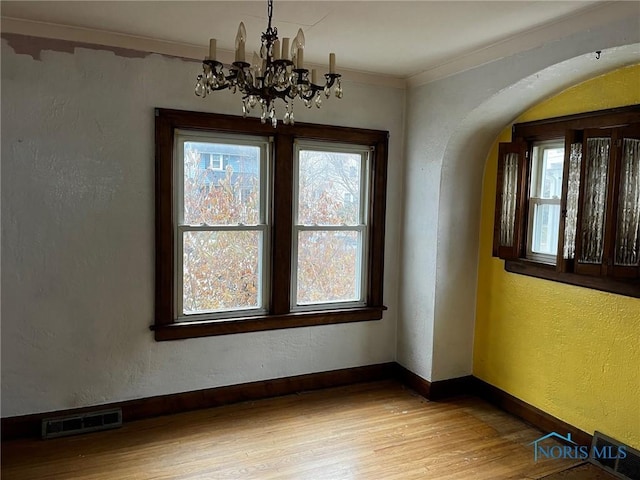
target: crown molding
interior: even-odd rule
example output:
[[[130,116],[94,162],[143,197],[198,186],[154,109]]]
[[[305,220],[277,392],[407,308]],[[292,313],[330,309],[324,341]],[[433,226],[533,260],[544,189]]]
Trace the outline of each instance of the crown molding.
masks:
[[[588,30],[627,17],[639,18],[640,4],[637,0],[627,1],[613,1],[599,2],[580,11],[560,18],[555,21],[461,55],[444,63],[430,67],[419,73],[405,78],[346,69],[341,70],[344,81],[369,85],[402,89],[415,87],[439,80],[518,53],[529,50],[578,32]],[[208,52],[205,46],[182,43],[92,29],[7,17],[1,17],[1,28],[3,33],[58,40],[99,47],[110,50],[125,49],[149,54],[154,53],[191,61],[199,61],[205,57]],[[227,64],[233,62],[233,51],[219,51],[220,60]],[[313,68],[325,68],[321,65],[308,64]],[[56,49],[43,46],[42,49]]]
[[[104,49],[119,52],[123,50],[142,52],[149,54],[154,53],[186,60],[200,62],[208,53],[208,47],[184,43],[173,42],[151,38],[117,33],[106,31],[6,17],[1,17],[1,29],[3,34],[10,34],[36,38],[59,40],[84,46],[90,45]],[[342,77],[344,81],[369,85],[404,89],[406,85],[406,79],[397,77],[374,74],[341,68]],[[234,60],[234,52],[225,50],[218,50],[219,60],[230,65]],[[49,45],[43,42],[38,48],[45,50],[56,50],[55,44]],[[327,66],[308,63],[308,67],[321,69]]]
[[[640,2],[635,1],[619,1],[603,2],[586,8],[579,12],[559,18],[555,21],[513,36],[501,41],[473,51],[452,59],[446,62],[429,68],[407,78],[407,87],[412,88],[436,81],[518,53],[533,49],[547,43],[558,40],[572,34],[583,31],[627,17],[633,17],[640,18]]]

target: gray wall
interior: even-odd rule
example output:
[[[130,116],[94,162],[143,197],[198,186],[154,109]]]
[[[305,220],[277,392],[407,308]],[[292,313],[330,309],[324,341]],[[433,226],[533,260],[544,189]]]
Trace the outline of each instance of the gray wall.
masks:
[[[41,50],[38,58],[18,53],[3,39],[2,56],[2,417],[41,412],[391,361],[395,358],[401,192],[404,89],[346,84],[344,99],[328,99],[321,110],[308,111],[299,104],[295,115],[301,121],[390,130],[388,219],[386,241],[385,302],[388,308],[382,321],[293,329],[156,343],[148,328],[153,319],[154,259],[154,107],[240,114],[240,97],[224,91],[202,101],[193,94],[194,81],[201,64],[155,55],[130,58],[99,49],[76,48],[73,52]],[[45,46],[47,40],[32,40]]]

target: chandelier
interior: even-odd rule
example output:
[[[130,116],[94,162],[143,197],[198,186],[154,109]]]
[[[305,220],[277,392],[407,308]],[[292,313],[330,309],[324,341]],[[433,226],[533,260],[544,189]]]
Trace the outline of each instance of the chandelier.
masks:
[[[294,125],[293,101],[297,98],[301,99],[308,108],[316,107],[321,108],[323,95],[328,99],[332,93],[338,98],[342,98],[341,74],[335,73],[335,53],[329,53],[329,72],[324,75],[324,84],[317,84],[317,73],[315,69],[309,70],[304,67],[304,52],[305,40],[303,30],[299,29],[296,36],[291,43],[289,38],[278,39],[277,28],[272,27],[273,0],[268,0],[268,29],[262,33],[260,54],[253,52],[252,63],[246,62],[245,55],[246,30],[244,24],[240,22],[235,43],[235,61],[225,69],[225,65],[216,60],[216,39],[210,39],[209,55],[203,62],[203,73],[198,75],[195,90],[196,96],[205,97],[213,91],[228,89],[235,93],[239,91],[242,95],[242,110],[244,118],[254,107],[261,110],[261,123],[270,122],[275,129],[277,122],[275,105],[277,98],[285,102],[285,112],[282,120],[285,125]]]

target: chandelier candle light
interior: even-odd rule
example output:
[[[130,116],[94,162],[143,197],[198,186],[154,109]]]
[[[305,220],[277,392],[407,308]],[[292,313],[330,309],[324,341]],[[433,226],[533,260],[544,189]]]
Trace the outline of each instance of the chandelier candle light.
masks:
[[[322,96],[331,97],[331,88],[338,99],[343,97],[340,74],[335,73],[335,53],[329,53],[329,73],[324,74],[325,80],[324,86],[317,84],[317,73],[314,68],[311,72],[304,68],[304,53],[305,39],[301,28],[289,46],[290,38],[283,38],[281,43],[277,34],[277,28],[272,27],[273,0],[268,0],[268,26],[266,31],[262,33],[260,55],[254,52],[251,64],[246,62],[245,46],[246,42],[246,30],[244,24],[240,22],[235,43],[235,61],[225,69],[224,65],[216,59],[216,39],[210,39],[209,55],[203,62],[203,73],[198,75],[195,90],[196,95],[205,97],[213,91],[229,89],[234,93],[239,90],[242,95],[242,109],[244,118],[255,107],[260,106],[262,123],[270,122],[275,129],[277,125],[275,102],[277,98],[285,101],[284,125],[294,125],[293,101],[299,97],[309,109],[314,105],[319,109],[322,104]]]

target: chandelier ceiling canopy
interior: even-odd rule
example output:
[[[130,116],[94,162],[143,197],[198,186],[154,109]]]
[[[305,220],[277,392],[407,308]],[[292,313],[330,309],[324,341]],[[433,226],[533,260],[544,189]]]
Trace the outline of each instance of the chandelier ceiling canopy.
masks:
[[[305,39],[303,31],[299,29],[295,38],[284,38],[280,41],[276,28],[272,26],[273,0],[268,0],[268,25],[266,31],[262,33],[260,53],[253,52],[251,63],[247,62],[245,48],[247,35],[244,23],[240,23],[235,42],[235,61],[227,66],[216,60],[216,39],[210,39],[209,55],[203,62],[203,73],[198,75],[195,90],[196,95],[205,97],[213,91],[229,89],[235,94],[238,90],[242,96],[242,111],[244,117],[255,108],[261,109],[261,123],[270,122],[275,128],[277,124],[275,104],[279,98],[285,105],[285,112],[282,120],[284,124],[294,124],[293,102],[297,98],[301,99],[308,108],[316,107],[321,108],[323,95],[328,99],[332,93],[338,98],[342,98],[341,74],[335,73],[335,53],[329,53],[329,72],[324,74],[324,84],[317,83],[317,73],[315,69],[309,70],[304,67],[304,55]]]

